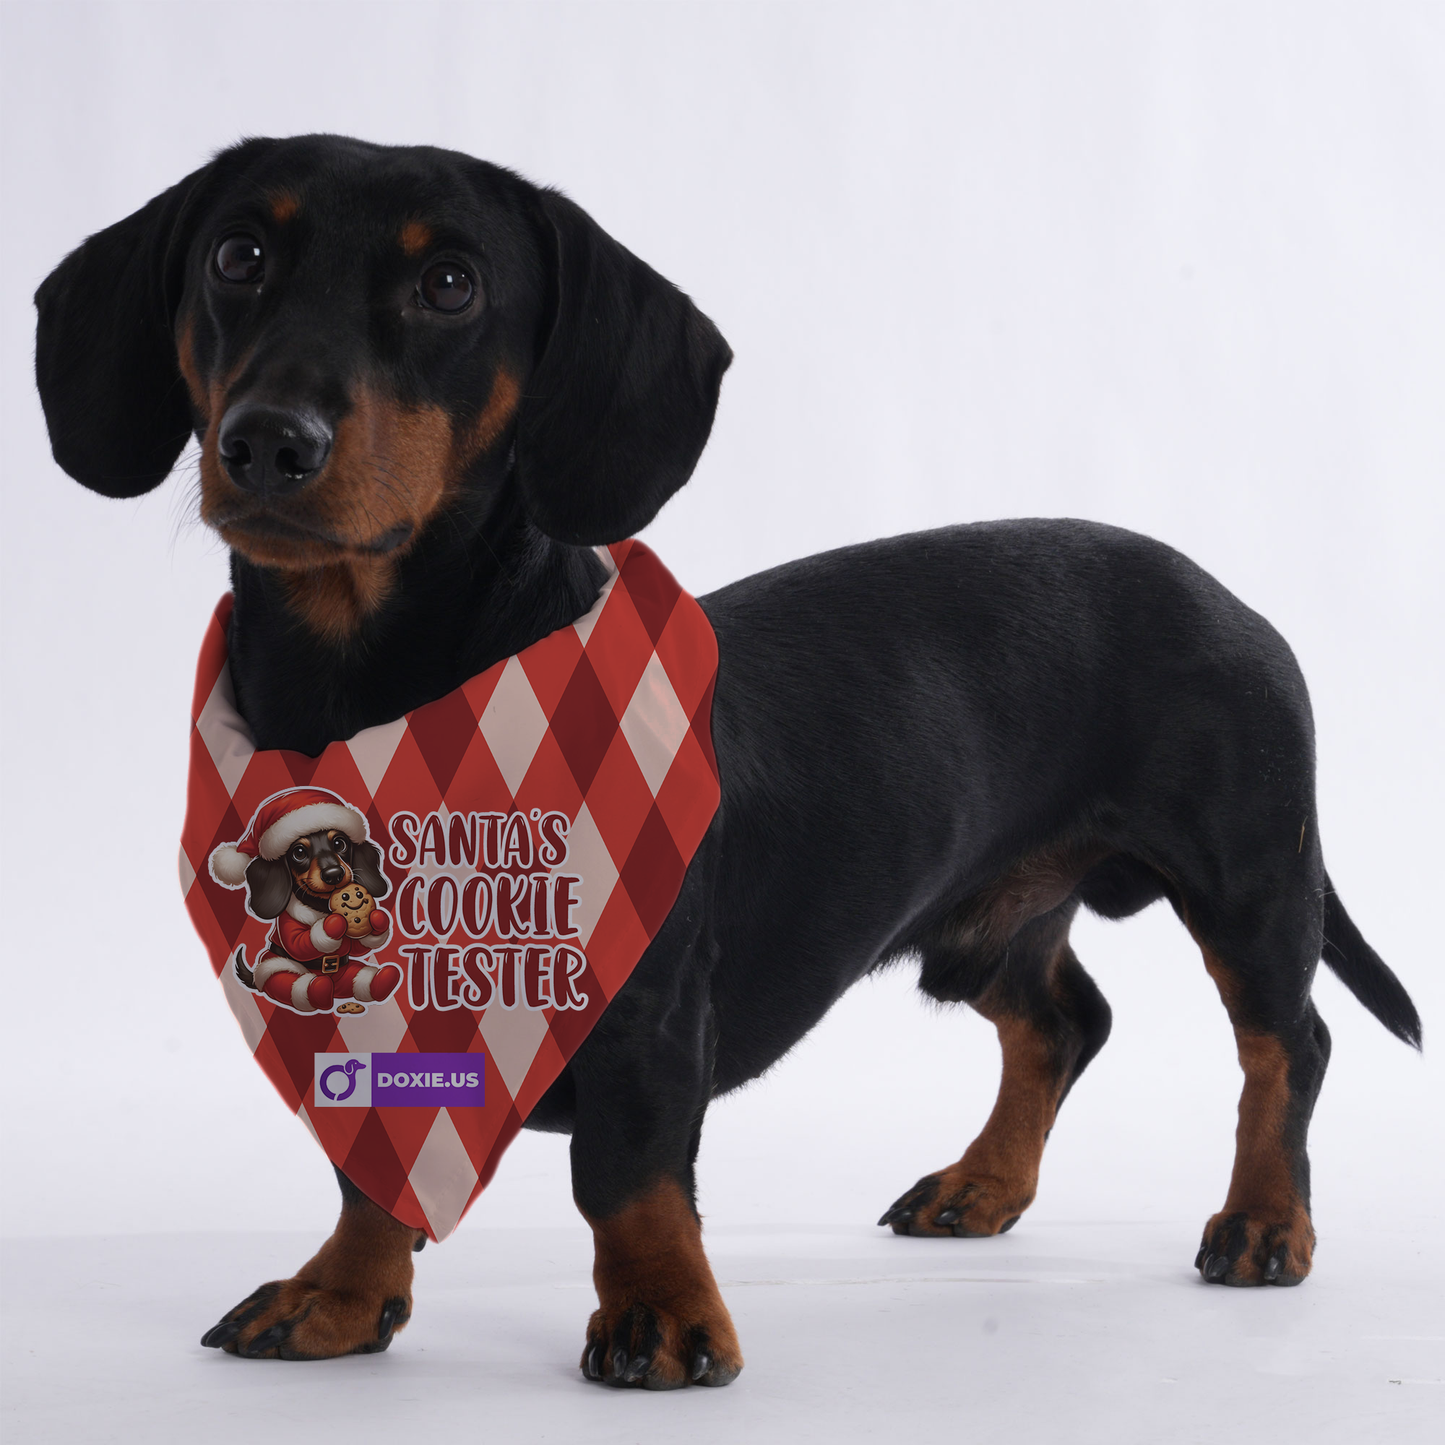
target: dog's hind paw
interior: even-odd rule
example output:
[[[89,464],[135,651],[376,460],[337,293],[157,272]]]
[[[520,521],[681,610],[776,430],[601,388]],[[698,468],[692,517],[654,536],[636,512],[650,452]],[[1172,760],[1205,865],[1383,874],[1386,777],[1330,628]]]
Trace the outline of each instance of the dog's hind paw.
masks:
[[[886,1210],[877,1224],[891,1227],[895,1234],[922,1237],[985,1237],[1009,1232],[1033,1199],[1033,1186],[1029,1183],[967,1173],[957,1164],[921,1179]]]
[[[1234,1286],[1297,1285],[1310,1273],[1315,1236],[1311,1222],[1303,1209],[1295,1208],[1285,1219],[1273,1221],[1257,1218],[1246,1212],[1222,1212],[1209,1219],[1194,1263],[1205,1282]]]
[[[377,1299],[355,1293],[330,1290],[294,1278],[262,1285],[202,1336],[201,1345],[252,1359],[315,1360],[350,1354],[378,1353],[388,1348],[396,1332],[405,1326],[411,1314],[411,1298],[399,1296]]]

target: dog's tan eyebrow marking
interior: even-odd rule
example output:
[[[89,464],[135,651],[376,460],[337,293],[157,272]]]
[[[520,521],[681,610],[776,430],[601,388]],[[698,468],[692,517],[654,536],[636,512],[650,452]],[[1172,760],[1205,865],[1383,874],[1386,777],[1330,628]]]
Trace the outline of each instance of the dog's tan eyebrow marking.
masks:
[[[431,228],[424,222],[413,219],[403,225],[399,234],[400,244],[405,254],[412,257],[418,256],[432,245],[433,235]]]
[[[300,199],[291,191],[274,192],[269,196],[271,213],[274,221],[278,224],[284,224],[294,218],[300,208]]]

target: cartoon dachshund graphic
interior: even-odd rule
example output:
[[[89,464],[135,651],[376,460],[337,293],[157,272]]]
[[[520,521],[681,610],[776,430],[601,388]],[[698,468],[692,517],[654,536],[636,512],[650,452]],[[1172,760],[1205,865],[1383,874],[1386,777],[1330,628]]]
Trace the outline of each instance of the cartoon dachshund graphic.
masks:
[[[378,848],[368,840],[363,816],[333,793],[317,788],[293,788],[271,796],[258,809],[242,838],[211,853],[211,873],[225,887],[248,889],[248,910],[259,919],[273,920],[270,935],[253,971],[246,965],[243,948],[236,953],[236,974],[244,985],[301,1014],[329,1011],[338,1003],[343,1012],[359,1012],[364,1004],[382,1001],[393,993],[403,977],[398,965],[363,961],[363,956],[386,943],[390,935],[390,918],[373,903],[389,890]],[[357,905],[371,904],[363,919]]]

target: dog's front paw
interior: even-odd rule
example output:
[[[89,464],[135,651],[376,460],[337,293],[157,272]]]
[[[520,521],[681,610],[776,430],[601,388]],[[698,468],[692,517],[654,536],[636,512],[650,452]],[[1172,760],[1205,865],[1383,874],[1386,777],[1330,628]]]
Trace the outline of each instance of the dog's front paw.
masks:
[[[1216,1214],[1207,1222],[1195,1264],[1205,1282],[1234,1286],[1297,1285],[1310,1273],[1315,1236],[1308,1214],[1302,1207],[1281,1211],[1284,1217],[1272,1220],[1247,1213],[1226,1211]]]
[[[689,1385],[723,1386],[731,1383],[742,1370],[743,1361],[730,1317],[720,1303],[718,1311],[696,1310],[697,1318],[687,1318],[667,1310],[640,1303],[618,1312],[599,1309],[590,1318],[581,1365],[585,1378],[615,1386],[665,1390]]]
[[[1035,1197],[1032,1181],[1011,1179],[967,1171],[957,1164],[923,1178],[889,1207],[877,1223],[890,1226],[896,1234],[923,1237],[985,1237],[1008,1232]]]
[[[411,1314],[411,1296],[373,1297],[364,1294],[327,1289],[297,1278],[267,1283],[245,1299],[202,1337],[201,1345],[254,1359],[315,1360],[351,1354],[378,1353],[388,1348],[396,1332],[405,1326]]]

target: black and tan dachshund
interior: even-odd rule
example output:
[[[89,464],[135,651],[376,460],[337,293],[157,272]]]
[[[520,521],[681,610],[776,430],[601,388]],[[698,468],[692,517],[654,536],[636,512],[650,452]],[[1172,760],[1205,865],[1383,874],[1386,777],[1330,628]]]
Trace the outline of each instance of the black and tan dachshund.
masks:
[[[1421,1025],[1405,990],[1363,939],[1330,886],[1316,824],[1311,709],[1295,657],[1271,626],[1178,552],[1136,534],[1078,521],[1014,521],[952,528],[849,548],[780,567],[702,598],[721,653],[712,721],[723,801],[660,934],[528,1124],[570,1133],[575,1199],[595,1234],[598,1307],[586,1329],[584,1375],[618,1385],[727,1384],[743,1365],[737,1338],[700,1243],[693,1165],[707,1103],[775,1064],[856,980],[894,960],[917,960],[927,996],[970,1004],[998,1027],[1004,1074],[994,1113],[961,1158],[923,1177],[883,1215],[898,1234],[976,1237],[1007,1231],[1033,1200],[1042,1149],[1061,1101],[1109,1035],[1110,1009],[1068,942],[1078,907],[1119,919],[1165,897],[1197,942],[1235,1030],[1244,1078],[1234,1173],[1195,1260],[1204,1280],[1231,1285],[1297,1284],[1312,1266],[1306,1131],[1329,1054],[1329,1036],[1309,997],[1321,956],[1387,1029],[1416,1044]],[[587,611],[603,577],[590,546],[633,535],[688,478],[709,435],[730,349],[705,315],[562,196],[462,154],[314,136],[241,143],[74,251],[40,287],[37,374],[56,459],[80,483],[125,498],[159,485],[193,433],[200,443],[200,514],[230,545],[236,602],[229,643],[236,698],[259,746],[310,752],[430,701]],[[411,1252],[420,1240],[344,1180],[337,1232],[296,1277],[261,1287],[204,1338],[245,1357],[315,1358],[383,1348],[410,1312]]]

